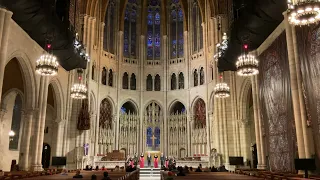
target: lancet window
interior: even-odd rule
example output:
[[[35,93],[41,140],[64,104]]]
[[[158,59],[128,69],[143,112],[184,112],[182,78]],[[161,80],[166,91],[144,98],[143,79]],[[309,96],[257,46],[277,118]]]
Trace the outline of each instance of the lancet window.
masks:
[[[161,35],[160,32],[161,32],[160,25],[160,14],[161,8],[160,10],[161,1],[159,0],[148,0],[148,5],[147,14],[148,12],[147,19],[147,59],[151,60],[155,60],[160,59]]]
[[[136,90],[136,77],[134,73],[132,73],[130,80],[130,89],[132,90]]]
[[[198,72],[196,68],[193,73],[194,85],[194,87],[198,86]]]
[[[113,72],[111,68],[109,71],[108,82],[108,84],[111,88],[113,85]]]
[[[193,50],[195,53],[198,52],[202,49],[203,49],[203,33],[202,22],[202,18],[199,5],[198,2],[198,0],[194,0],[192,3],[192,22],[193,40]]]
[[[184,89],[184,75],[181,71],[179,74],[179,89]]]
[[[176,88],[176,84],[177,80],[176,75],[174,72],[171,76],[171,90],[175,90]]]
[[[115,6],[115,0],[109,0],[106,13],[105,16],[105,20],[104,35],[103,46],[104,50],[113,54],[114,54],[114,50],[115,28],[116,27],[115,24],[116,16],[115,11],[116,7]]]
[[[136,31],[137,27],[137,4],[137,0],[131,0],[127,2],[124,18],[124,57],[131,58],[136,58],[136,51],[137,35]]]
[[[146,90],[148,91],[152,91],[153,89],[153,80],[151,75],[150,74],[147,76],[146,85]]]
[[[92,80],[95,80],[95,69],[96,69],[95,65],[92,65],[91,76]]]
[[[204,69],[202,66],[200,69],[200,85],[203,85],[205,80],[203,79],[205,78]]]
[[[100,82],[104,85],[107,85],[107,69],[104,67],[103,66],[102,72],[102,76],[101,81],[103,82]]]
[[[155,91],[160,91],[161,89],[161,79],[159,74],[158,73],[155,77]]]
[[[128,89],[129,79],[128,74],[129,73],[125,72],[122,79],[123,89]]]
[[[178,58],[183,57],[184,50],[183,46],[184,42],[183,29],[183,13],[179,0],[171,0],[169,15],[170,17],[170,31],[171,51],[171,58]]]

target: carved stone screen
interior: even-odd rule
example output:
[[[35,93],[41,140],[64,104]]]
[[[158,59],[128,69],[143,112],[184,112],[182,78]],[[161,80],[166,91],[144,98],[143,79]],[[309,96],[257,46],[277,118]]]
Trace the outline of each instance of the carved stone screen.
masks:
[[[261,108],[261,113],[265,131],[266,139],[267,155],[270,168],[273,171],[289,172],[294,170],[294,164],[296,141],[296,137],[294,131],[294,123],[292,106],[290,82],[289,67],[288,62],[286,38],[284,31],[273,43],[268,49],[261,54],[259,58],[260,62],[259,72],[261,73],[258,75],[260,90],[259,88]]]
[[[320,61],[319,63],[320,55],[320,25],[313,25],[311,26],[297,28],[297,41],[299,42],[298,47],[299,57],[301,64],[302,79],[303,81],[304,97],[306,108],[307,123],[312,129],[314,139],[315,147],[315,152],[314,156],[316,159],[317,171],[320,172],[320,164],[319,160],[320,154],[320,108]]]

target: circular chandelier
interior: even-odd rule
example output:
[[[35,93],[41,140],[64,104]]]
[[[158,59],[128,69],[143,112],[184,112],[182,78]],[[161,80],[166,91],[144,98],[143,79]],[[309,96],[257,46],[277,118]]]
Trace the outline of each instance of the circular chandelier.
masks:
[[[214,88],[214,94],[216,98],[226,98],[230,97],[230,89],[228,85],[226,85],[228,84],[224,82],[219,82]],[[222,81],[222,74],[220,77],[221,81]]]
[[[289,23],[293,25],[297,25],[299,26],[312,24],[320,21],[320,1],[318,0],[288,0],[288,13]]]
[[[79,82],[74,84],[73,85],[71,88],[71,93],[70,91],[71,97],[71,98],[76,99],[86,99],[87,97],[87,86],[83,83],[82,82],[82,78],[81,73],[82,75],[82,70],[78,70],[78,74],[79,74],[78,78]]]
[[[236,63],[237,73],[240,76],[250,76],[257,75],[259,72],[258,68],[259,62],[256,58],[255,56],[248,54],[248,45],[244,45],[244,53],[238,57],[238,59]]]
[[[52,54],[45,52],[44,54],[40,56],[40,57],[36,62],[36,72],[41,75],[44,76],[53,76],[57,74],[58,73],[58,69],[59,63],[57,62],[57,58]]]

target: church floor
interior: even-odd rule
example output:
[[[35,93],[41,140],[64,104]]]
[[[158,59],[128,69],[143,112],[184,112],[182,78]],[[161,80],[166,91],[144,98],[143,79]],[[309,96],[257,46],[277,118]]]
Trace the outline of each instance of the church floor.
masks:
[[[195,173],[189,174],[186,176],[181,176],[175,177],[175,180],[258,180],[263,178],[259,178],[242,175],[237,174],[233,174],[225,172],[217,172],[215,173]],[[52,180],[56,179],[65,180],[71,180],[75,173],[69,173],[68,176],[63,176],[58,174],[49,176],[44,176],[29,178],[27,179]],[[91,179],[91,175],[96,174],[98,178],[96,179],[102,179],[103,175],[103,171],[82,171],[81,174],[82,174],[84,178],[82,179],[86,180],[90,180]],[[114,173],[110,172],[109,175],[112,180],[116,180],[120,177],[124,175],[123,173]]]

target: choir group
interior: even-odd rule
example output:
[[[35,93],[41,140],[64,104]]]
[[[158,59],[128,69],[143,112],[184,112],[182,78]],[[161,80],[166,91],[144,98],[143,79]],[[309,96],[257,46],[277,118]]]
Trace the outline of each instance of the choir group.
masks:
[[[132,168],[136,168],[139,163],[140,168],[144,168],[145,166],[145,158],[143,153],[142,152],[139,158],[138,157],[136,153],[133,157],[128,156],[127,161],[127,166],[129,166]],[[174,166],[176,165],[176,161],[174,157],[168,157],[163,155],[163,153],[162,152],[160,158],[161,168],[167,168],[170,166]],[[159,159],[157,155],[156,154],[153,158],[153,166],[151,166],[152,158],[150,153],[148,153],[147,160],[147,167],[159,168]]]

